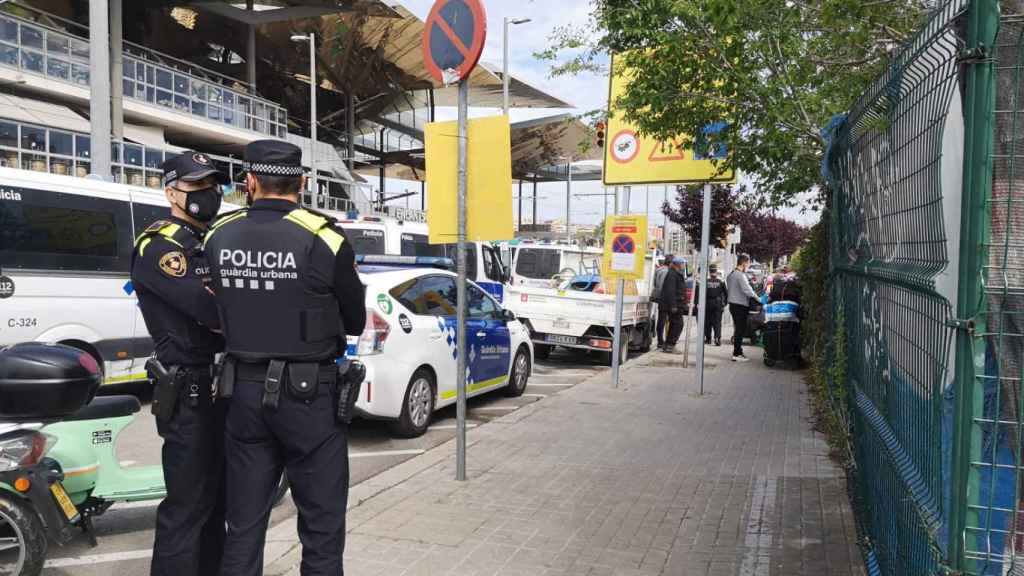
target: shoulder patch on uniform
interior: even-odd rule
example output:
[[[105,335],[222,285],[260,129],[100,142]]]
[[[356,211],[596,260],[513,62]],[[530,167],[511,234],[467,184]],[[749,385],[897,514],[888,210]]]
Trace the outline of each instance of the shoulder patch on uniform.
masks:
[[[180,251],[173,251],[165,254],[159,259],[159,268],[167,275],[174,278],[180,278],[185,276],[187,269],[187,261],[185,255]]]
[[[156,220],[146,228],[144,232],[159,232],[163,228],[172,223],[166,220]]]

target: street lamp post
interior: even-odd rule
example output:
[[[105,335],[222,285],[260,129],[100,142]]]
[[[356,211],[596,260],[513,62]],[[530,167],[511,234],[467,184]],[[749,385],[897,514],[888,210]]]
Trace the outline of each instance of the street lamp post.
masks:
[[[532,20],[528,18],[512,19],[504,17],[503,42],[503,70],[502,74],[503,86],[503,114],[508,116],[510,107],[509,100],[509,46],[508,35],[510,25],[517,25],[527,23]]]
[[[312,180],[312,200],[315,206],[319,207],[318,199],[319,193],[316,164],[315,149],[317,138],[317,117],[316,100],[317,92],[316,67],[315,34],[311,32],[307,35],[291,35],[291,40],[297,42],[309,42],[310,71],[310,156],[309,161]]]

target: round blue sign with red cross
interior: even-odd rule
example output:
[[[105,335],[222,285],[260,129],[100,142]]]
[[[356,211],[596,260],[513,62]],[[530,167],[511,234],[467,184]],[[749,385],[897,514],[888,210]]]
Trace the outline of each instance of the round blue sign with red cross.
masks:
[[[612,249],[614,253],[627,253],[632,254],[636,251],[635,243],[632,237],[628,235],[620,235],[615,237],[612,244]]]
[[[423,50],[425,65],[432,76],[438,81],[446,85],[453,84],[465,78],[477,64],[483,49],[486,36],[486,13],[481,0],[436,0],[426,21],[423,36]]]

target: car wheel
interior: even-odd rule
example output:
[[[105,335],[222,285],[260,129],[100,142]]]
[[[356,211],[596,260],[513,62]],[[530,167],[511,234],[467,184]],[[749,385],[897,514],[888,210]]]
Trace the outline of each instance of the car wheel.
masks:
[[[619,358],[619,365],[621,366],[627,363],[629,351],[629,341],[631,334],[629,330],[623,329],[620,335],[620,346],[618,350]],[[608,366],[613,366],[613,352],[606,352],[604,355],[604,363]]]
[[[544,344],[534,344],[534,354],[535,358],[541,360],[545,360],[549,358],[553,348],[553,346]]]
[[[530,363],[528,351],[524,348],[520,348],[517,353],[514,359],[508,385],[506,386],[505,391],[506,396],[513,397],[521,396],[525,391],[530,373]]]
[[[398,420],[393,426],[395,434],[404,438],[411,438],[421,436],[427,431],[434,411],[436,382],[430,371],[424,368],[419,368],[411,377],[403,402],[401,413]]]
[[[774,359],[769,358],[766,356],[763,361],[765,365],[769,367],[773,367],[776,363]]]

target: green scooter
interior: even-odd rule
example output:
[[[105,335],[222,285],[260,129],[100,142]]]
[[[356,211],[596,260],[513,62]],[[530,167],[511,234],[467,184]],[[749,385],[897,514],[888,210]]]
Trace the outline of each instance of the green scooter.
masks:
[[[73,539],[77,528],[93,547],[97,545],[92,520],[117,503],[162,499],[166,494],[161,466],[122,467],[115,454],[119,434],[134,421],[142,406],[135,396],[92,397],[99,383],[99,370],[91,356],[65,346],[30,343],[0,349],[0,422],[0,487],[0,575],[37,576],[43,568],[49,541],[62,545]],[[283,499],[289,484],[283,475],[275,497],[275,505]],[[60,389],[46,390],[47,385],[62,383]]]

